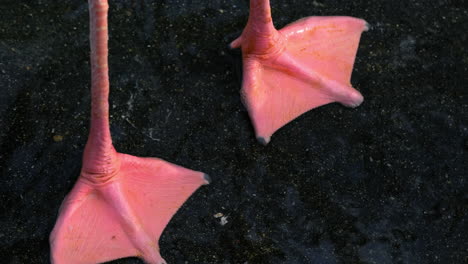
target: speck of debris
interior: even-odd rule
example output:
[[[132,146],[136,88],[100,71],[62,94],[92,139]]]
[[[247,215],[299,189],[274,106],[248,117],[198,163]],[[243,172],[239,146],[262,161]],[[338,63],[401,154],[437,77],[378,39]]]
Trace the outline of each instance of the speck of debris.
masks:
[[[63,136],[61,135],[55,135],[54,134],[53,139],[55,142],[59,142],[63,141]]]
[[[218,218],[223,217],[223,213],[218,213],[212,216],[216,217],[214,218]]]
[[[222,216],[220,222],[221,226],[222,226],[226,225],[228,223],[227,219],[228,217],[227,216],[223,216],[223,218]]]

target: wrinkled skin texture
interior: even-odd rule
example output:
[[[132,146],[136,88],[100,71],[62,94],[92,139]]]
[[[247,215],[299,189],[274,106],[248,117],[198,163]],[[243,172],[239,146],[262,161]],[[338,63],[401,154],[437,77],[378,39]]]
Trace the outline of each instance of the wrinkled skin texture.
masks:
[[[77,182],[62,204],[56,224],[50,236],[51,254],[51,262],[55,264],[85,264],[100,263],[120,258],[135,256],[142,258],[146,263],[155,264],[166,263],[159,253],[158,241],[164,229],[172,217],[189,196],[202,185],[210,182],[208,176],[202,173],[183,168],[165,161],[153,158],[140,158],[116,152],[112,144],[109,127],[109,106],[108,101],[109,89],[108,66],[107,58],[108,54],[107,42],[108,36],[107,21],[108,5],[107,0],[90,0],[90,23],[92,83],[92,104],[91,129],[84,153],[82,170]]]
[[[274,132],[302,114],[314,108],[333,102],[338,102],[349,107],[357,107],[364,101],[363,96],[351,86],[350,81],[354,62],[360,38],[362,32],[368,29],[367,24],[364,20],[350,17],[311,17],[302,19],[291,24],[278,31],[274,27],[272,21],[269,0],[251,0],[249,20],[241,36],[231,43],[231,48],[242,47],[243,59],[243,81],[241,93],[255,129],[257,138],[262,144],[267,144]]]

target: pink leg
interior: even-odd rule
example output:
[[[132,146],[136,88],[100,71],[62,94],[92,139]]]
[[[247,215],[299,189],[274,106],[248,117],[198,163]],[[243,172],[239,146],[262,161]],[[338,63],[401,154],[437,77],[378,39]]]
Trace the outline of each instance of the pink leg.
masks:
[[[232,48],[241,47],[243,54],[244,75],[241,93],[245,104],[254,125],[257,137],[261,143],[267,144],[275,131],[302,114],[316,107],[333,102],[339,102],[348,107],[356,107],[364,101],[361,94],[351,86],[350,81],[353,66],[361,34],[367,28],[367,24],[364,20],[348,17],[311,17],[299,20],[287,26],[279,31],[274,28],[271,17],[269,0],[251,0],[249,21],[241,36],[230,44]]]
[[[109,106],[108,101],[109,87],[107,57],[107,15],[108,7],[107,0],[90,0],[92,88],[92,109],[90,134],[85,149],[82,170],[77,182],[62,204],[56,224],[50,236],[51,252],[51,262],[55,264],[84,264],[99,263],[125,257],[136,256],[151,264],[161,264],[165,262],[159,253],[158,241],[165,227],[178,209],[192,193],[202,185],[209,183],[209,177],[205,174],[180,167],[162,160],[153,158],[140,158],[116,152],[112,144],[109,127]]]

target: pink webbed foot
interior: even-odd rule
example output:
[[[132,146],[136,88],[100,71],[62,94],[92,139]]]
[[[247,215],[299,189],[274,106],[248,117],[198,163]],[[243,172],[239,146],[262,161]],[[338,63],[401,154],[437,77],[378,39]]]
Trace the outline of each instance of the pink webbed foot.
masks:
[[[270,140],[272,134],[280,128],[302,114],[314,108],[333,102],[338,102],[349,107],[356,107],[364,101],[362,95],[350,85],[351,75],[361,33],[367,29],[367,24],[364,20],[350,17],[311,17],[302,19],[291,24],[278,31],[273,26],[270,13],[269,0],[255,1],[251,0],[249,21],[241,36],[230,44],[232,48],[242,47],[243,57],[243,80],[241,94],[254,126],[257,138],[262,144],[267,144]]]
[[[92,72],[91,101],[91,124],[89,137],[84,151],[82,171],[74,187],[63,203],[55,226],[50,236],[51,260],[52,264],[94,264],[131,256],[139,257],[149,264],[162,264],[166,262],[160,256],[158,242],[161,234],[171,218],[190,195],[202,185],[209,183],[209,177],[202,173],[183,168],[156,158],[140,158],[116,152],[112,144],[109,126],[109,107],[108,98],[109,90],[108,67],[108,32],[107,19],[108,5],[107,0],[89,0],[90,13],[91,65]]]
[[[135,256],[142,258],[148,264],[161,264],[166,263],[160,255],[158,241],[165,227],[178,209],[199,186],[209,183],[209,178],[205,174],[186,169],[155,158],[140,158],[124,154],[117,154],[118,168],[110,175],[103,175],[99,178],[104,180],[95,181],[96,177],[83,172],[73,189],[63,202],[57,222],[50,239],[52,256],[52,263],[61,264],[83,264],[100,263],[120,258]]]

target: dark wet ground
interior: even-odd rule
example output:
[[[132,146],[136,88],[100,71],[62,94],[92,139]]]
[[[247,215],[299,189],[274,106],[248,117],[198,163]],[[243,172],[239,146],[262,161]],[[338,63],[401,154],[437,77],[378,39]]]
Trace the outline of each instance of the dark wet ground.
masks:
[[[240,52],[227,50],[227,44],[241,32],[248,14],[248,0],[176,0],[160,1],[138,0],[111,0],[110,19],[111,116],[114,144],[119,151],[141,156],[156,156],[184,166],[210,173],[213,183],[198,190],[170,222],[161,239],[162,254],[169,263],[445,263],[467,263],[468,159],[468,11],[462,0],[444,1],[288,1],[272,0],[273,16],[278,27],[308,15],[349,15],[364,18],[372,25],[372,30],[363,34],[352,82],[365,96],[366,102],[355,110],[332,104],[309,112],[276,133],[267,148],[257,143],[246,111],[240,102]],[[0,263],[48,263],[49,253],[48,236],[54,224],[59,205],[79,174],[82,152],[88,132],[90,82],[87,2],[82,0],[64,1],[24,1],[2,0],[0,6],[0,200]],[[142,263],[136,258],[111,263]],[[227,216],[225,226],[214,214]]]

